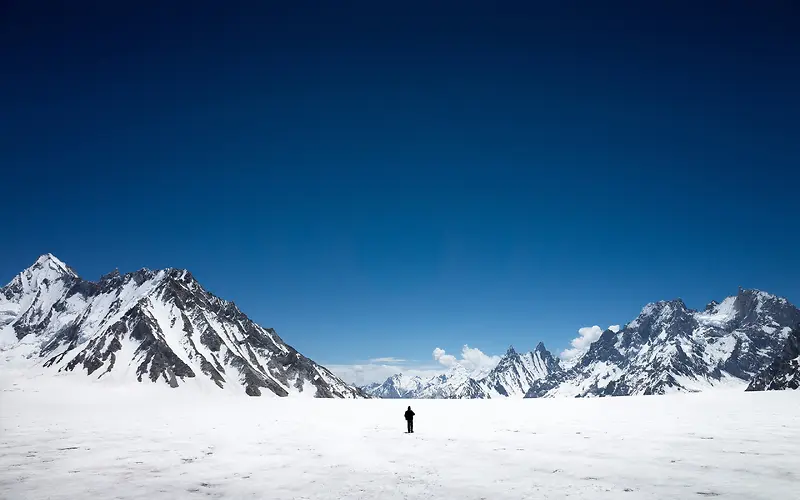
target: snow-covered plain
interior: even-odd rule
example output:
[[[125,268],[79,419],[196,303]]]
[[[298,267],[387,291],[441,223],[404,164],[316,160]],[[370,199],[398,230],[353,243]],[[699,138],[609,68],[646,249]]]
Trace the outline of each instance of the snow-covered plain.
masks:
[[[714,497],[724,499],[797,499],[800,480],[800,391],[754,393],[726,390],[705,393],[594,399],[423,400],[322,400],[268,397],[256,398],[140,384],[135,386],[85,386],[70,378],[42,377],[27,379],[0,374],[0,499],[140,498],[145,499],[212,498],[311,499],[389,498],[406,499],[559,499],[684,499]],[[409,402],[417,414],[415,435],[404,434],[403,412]]]

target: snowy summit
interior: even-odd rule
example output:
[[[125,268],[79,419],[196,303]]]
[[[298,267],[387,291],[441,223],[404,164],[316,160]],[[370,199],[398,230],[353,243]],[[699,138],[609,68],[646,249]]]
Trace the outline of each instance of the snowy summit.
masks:
[[[177,387],[188,384],[236,390],[254,397],[266,393],[280,396],[297,395],[317,397],[355,398],[364,397],[361,392],[345,383],[325,368],[305,357],[283,341],[274,330],[256,325],[233,304],[208,293],[187,270],[171,269],[153,271],[145,269],[123,275],[113,271],[94,283],[81,279],[75,271],[51,254],[45,254],[0,290],[0,347],[6,362],[40,368],[51,373],[81,373],[97,381],[150,382]]]

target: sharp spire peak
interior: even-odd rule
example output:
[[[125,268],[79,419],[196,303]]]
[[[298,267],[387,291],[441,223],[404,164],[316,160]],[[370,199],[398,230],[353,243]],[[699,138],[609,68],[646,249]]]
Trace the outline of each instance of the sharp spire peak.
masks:
[[[57,272],[60,274],[78,277],[77,273],[68,265],[51,253],[46,253],[41,255],[29,269],[33,270],[38,269],[49,269]]]

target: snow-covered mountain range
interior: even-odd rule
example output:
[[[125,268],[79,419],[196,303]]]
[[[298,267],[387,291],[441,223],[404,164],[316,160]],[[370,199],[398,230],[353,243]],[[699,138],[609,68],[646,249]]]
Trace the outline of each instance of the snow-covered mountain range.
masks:
[[[607,331],[571,366],[550,378],[536,382],[526,397],[563,396],[593,396],[647,394],[661,394],[678,391],[697,391],[726,384],[744,385],[769,364],[781,353],[792,327],[800,323],[800,311],[785,299],[761,291],[740,289],[737,295],[725,298],[721,303],[712,302],[702,311],[689,310],[680,299],[647,304],[636,319],[624,326],[619,332]]]
[[[697,391],[727,385],[744,387],[752,380],[751,389],[794,387],[800,380],[798,370],[800,341],[789,335],[800,322],[800,310],[785,299],[761,291],[740,289],[737,295],[710,304],[702,311],[689,310],[680,299],[652,303],[645,306],[638,317],[618,331],[608,329],[583,354],[561,363],[540,343],[533,352],[520,355],[512,347],[486,377],[466,377],[456,366],[448,373],[426,380],[393,376],[383,383],[365,387],[365,391],[378,397],[424,398],[451,397],[491,398],[496,397],[573,397],[657,394],[679,391]]]
[[[318,397],[351,398],[365,397],[360,390],[350,386],[326,369],[305,357],[283,341],[274,330],[256,325],[231,302],[220,299],[204,289],[188,271],[179,269],[152,270],[144,269],[123,275],[115,271],[94,282],[81,279],[75,271],[51,254],[45,254],[0,290],[0,361],[25,363],[58,372],[82,372],[94,378],[117,378],[168,384],[175,387],[191,383],[241,391],[254,397],[264,392],[280,396],[299,395]]]
[[[703,311],[689,310],[680,299],[646,304],[639,316],[618,331],[606,330],[582,355],[560,362],[541,343],[531,352],[519,353],[511,346],[492,371],[475,374],[456,363],[445,373],[429,378],[409,377],[399,374],[360,390],[351,386],[286,344],[274,331],[255,324],[232,303],[210,294],[185,269],[141,270],[123,275],[115,271],[94,282],[81,279],[76,272],[51,254],[45,254],[0,290],[0,360],[26,363],[57,372],[83,373],[96,379],[114,378],[165,383],[175,388],[192,382],[233,389],[255,396],[267,393],[283,396],[294,394],[319,397],[443,398],[570,397],[658,394],[677,391],[697,391],[724,385],[748,386],[749,390],[797,388],[800,383],[800,310],[785,299],[760,291],[739,289],[738,294],[708,305]]]
[[[534,351],[522,354],[510,347],[494,368],[485,375],[470,374],[461,364],[455,364],[445,373],[429,378],[422,378],[417,376],[409,377],[399,374],[389,377],[384,383],[368,385],[362,389],[374,397],[387,398],[457,399],[462,398],[481,399],[514,396],[521,397],[525,395],[536,380],[544,379],[560,369],[559,361],[540,343]]]

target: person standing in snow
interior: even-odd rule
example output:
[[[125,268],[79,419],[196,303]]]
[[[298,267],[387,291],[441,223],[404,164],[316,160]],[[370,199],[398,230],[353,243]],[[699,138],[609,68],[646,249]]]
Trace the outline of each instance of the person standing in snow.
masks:
[[[410,406],[408,406],[408,408],[404,415],[407,422],[407,425],[408,433],[413,433],[413,418],[415,414],[412,410]]]

